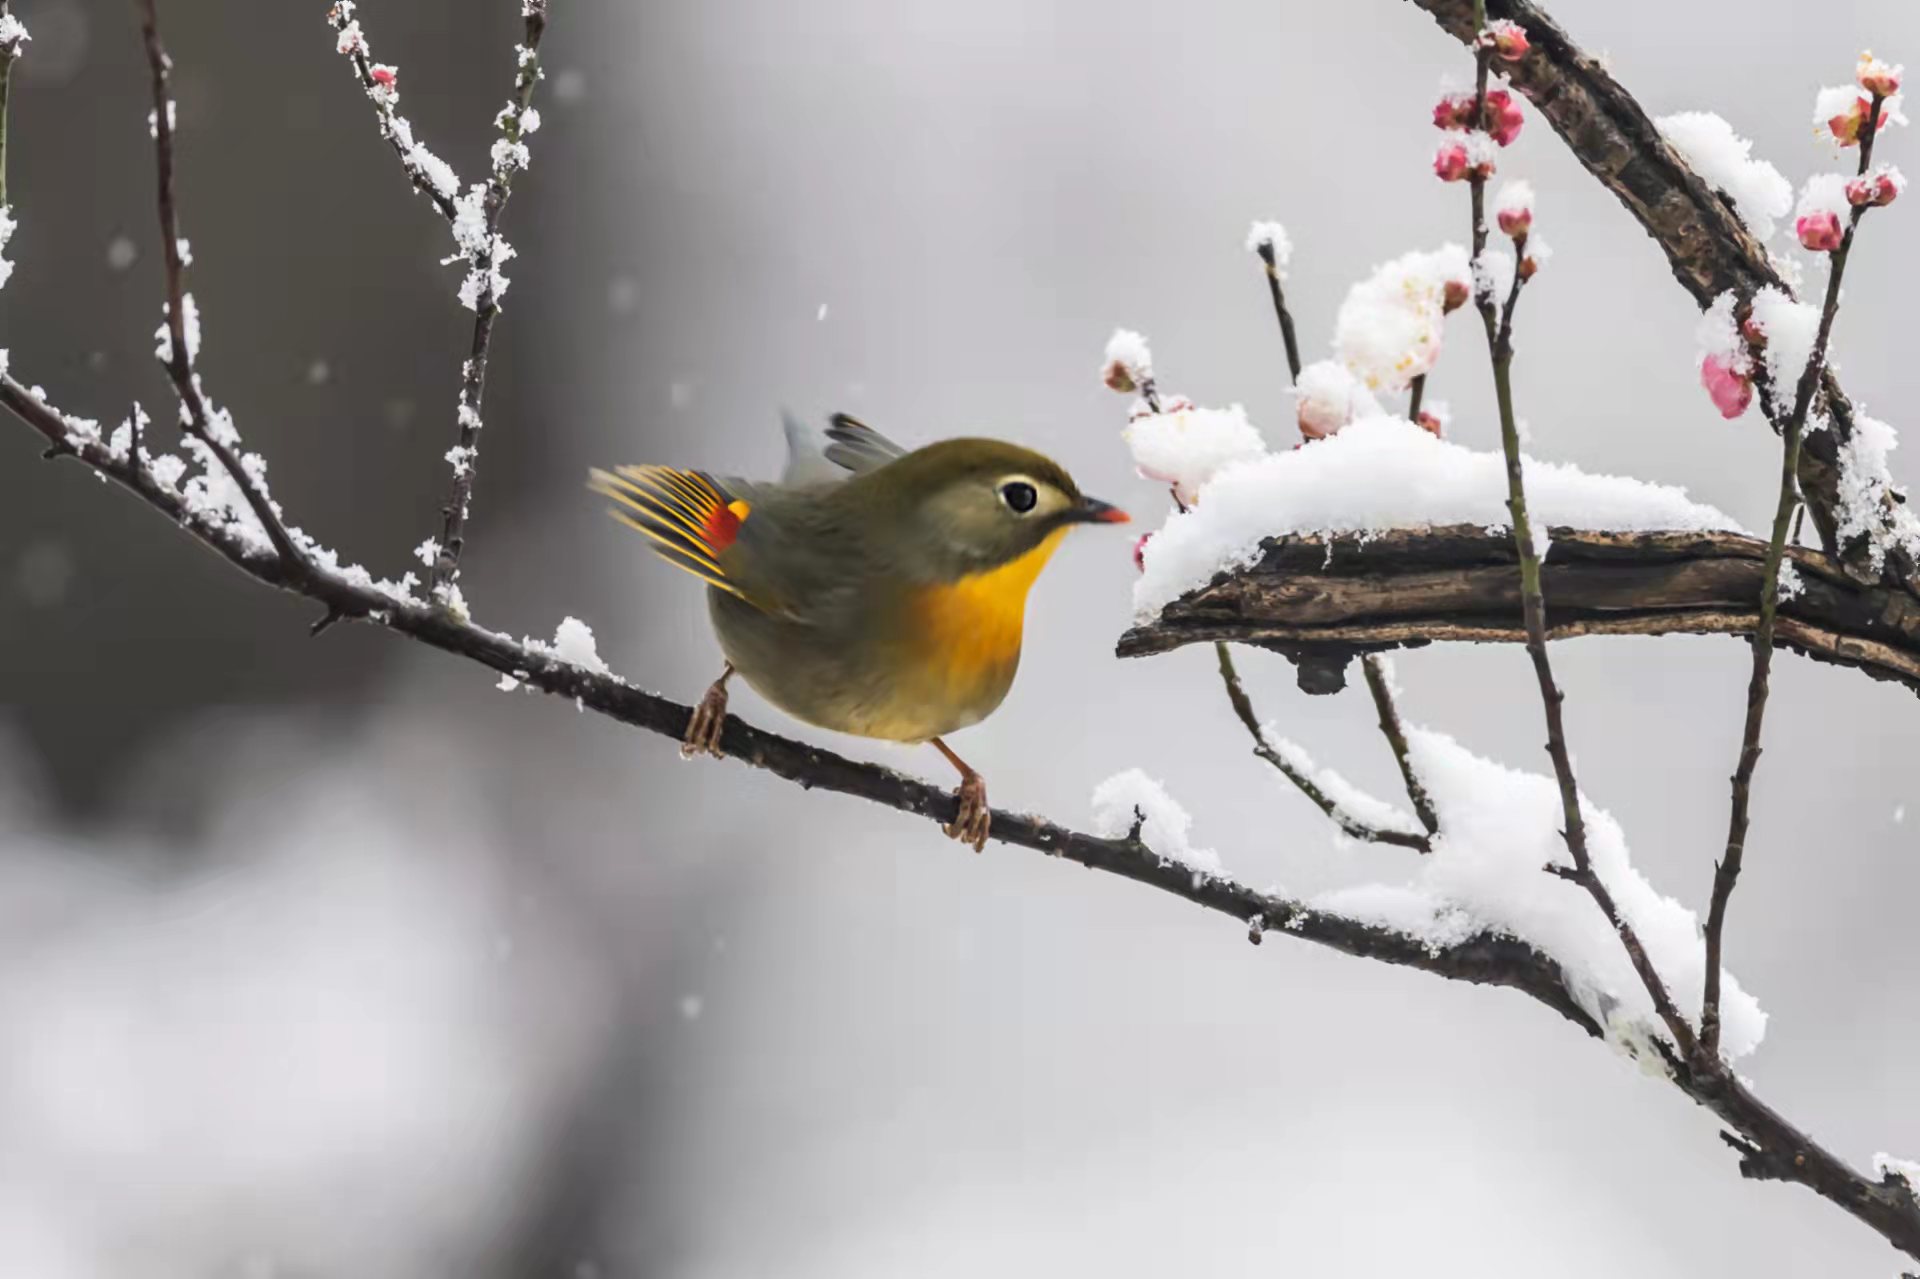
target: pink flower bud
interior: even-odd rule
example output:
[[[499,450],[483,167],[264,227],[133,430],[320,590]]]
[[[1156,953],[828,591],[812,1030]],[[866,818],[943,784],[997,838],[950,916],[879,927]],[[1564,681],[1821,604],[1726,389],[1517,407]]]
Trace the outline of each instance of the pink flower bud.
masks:
[[[1116,358],[1108,362],[1102,373],[1102,379],[1105,386],[1114,391],[1125,394],[1133,393],[1137,389],[1136,384],[1125,362]]]
[[[1467,281],[1449,279],[1444,283],[1442,296],[1443,314],[1449,314],[1463,306],[1471,299],[1472,293],[1471,283]]]
[[[1519,279],[1524,282],[1530,280],[1537,272],[1539,268],[1539,262],[1531,254],[1522,256],[1516,268]]]
[[[1414,418],[1417,425],[1437,438],[1442,438],[1443,430],[1441,419],[1429,411],[1423,410]]]
[[[1502,209],[1498,215],[1498,224],[1502,232],[1512,238],[1522,238],[1532,226],[1532,210],[1526,207]]]
[[[1890,65],[1875,58],[1868,52],[1861,55],[1857,76],[1860,87],[1869,93],[1883,97],[1891,97],[1900,91],[1903,66]]]
[[[1139,537],[1133,546],[1132,553],[1133,562],[1137,571],[1144,572],[1144,551],[1147,544],[1153,537],[1154,533],[1148,533]]]
[[[1524,28],[1511,20],[1500,19],[1489,23],[1478,40],[1481,45],[1492,49],[1495,55],[1503,61],[1516,62],[1522,59],[1530,49],[1530,42]]]
[[[1898,196],[1903,184],[1897,176],[1885,170],[1880,170],[1871,174],[1851,180],[1845,185],[1848,202],[1855,207],[1891,205]]]
[[[1484,122],[1486,131],[1500,147],[1507,147],[1520,135],[1525,117],[1507,90],[1497,89],[1488,91]]]
[[[1469,128],[1472,123],[1476,95],[1468,93],[1450,93],[1443,96],[1433,109],[1433,122],[1437,128],[1448,130]]]
[[[1870,98],[1863,96],[1856,96],[1845,110],[1830,117],[1826,125],[1833,136],[1844,148],[1858,144],[1872,113],[1872,104]],[[1887,104],[1883,102],[1875,130],[1884,130],[1890,122],[1891,113]]]
[[[1764,329],[1755,317],[1750,314],[1740,322],[1739,330],[1742,337],[1755,350],[1764,350],[1767,345],[1767,336]]]
[[[1813,252],[1830,252],[1836,250],[1842,245],[1843,233],[1839,219],[1836,213],[1823,211],[1806,214],[1797,219],[1795,226],[1796,234],[1803,247]]]
[[[1724,418],[1733,419],[1742,415],[1750,405],[1753,395],[1753,385],[1750,377],[1736,370],[1733,357],[1722,354],[1710,354],[1703,359],[1701,370],[1701,383]]]
[[[397,85],[397,68],[385,64],[374,66],[369,73],[372,80],[378,85],[384,88],[391,89]]]
[[[1464,142],[1454,139],[1444,140],[1437,150],[1433,162],[1434,173],[1441,181],[1450,183],[1461,181],[1467,177],[1469,170],[1468,150]]]

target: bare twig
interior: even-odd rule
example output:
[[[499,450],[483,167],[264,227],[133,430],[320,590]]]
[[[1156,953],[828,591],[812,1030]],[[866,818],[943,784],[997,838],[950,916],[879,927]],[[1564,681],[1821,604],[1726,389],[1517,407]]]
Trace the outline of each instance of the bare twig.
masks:
[[[159,35],[156,0],[138,0],[153,103],[152,128],[155,141],[157,204],[164,262],[169,346],[165,367],[185,411],[184,429],[213,454],[243,496],[276,551],[290,571],[298,572],[306,561],[261,485],[245,468],[231,438],[214,427],[193,363],[194,353],[189,345],[185,313],[184,263],[180,245],[174,183],[174,126],[172,101],[168,91],[171,63]]]
[[[1726,913],[1741,870],[1750,817],[1751,785],[1762,750],[1761,742],[1769,694],[1781,566],[1798,498],[1797,477],[1805,425],[1819,380],[1838,307],[1846,264],[1866,205],[1853,206],[1840,246],[1831,252],[1828,282],[1815,340],[1807,365],[1797,380],[1792,412],[1783,427],[1782,460],[1776,507],[1758,606],[1759,622],[1751,641],[1752,660],[1741,748],[1732,781],[1728,833],[1722,858],[1717,861],[1705,934],[1706,963],[1701,1020],[1700,1048],[1708,1059],[1717,1063],[1720,1037],[1721,964]],[[1871,167],[1874,139],[1883,98],[1875,93],[1861,136],[1858,175],[1865,176]]]
[[[359,83],[375,107],[381,134],[397,156],[413,188],[426,197],[443,219],[451,223],[456,217],[455,201],[460,184],[450,169],[431,157],[431,153],[416,145],[410,123],[395,110],[395,87],[378,81],[369,48],[354,16],[355,0],[341,0],[328,13],[328,23],[340,37],[339,50],[346,55]]]
[[[1278,770],[1346,834],[1359,840],[1411,848],[1424,853],[1430,851],[1430,840],[1416,834],[1374,827],[1345,810],[1312,779],[1269,742],[1234,665],[1228,646],[1223,642],[1216,645],[1220,674],[1233,710],[1253,741],[1254,754]]]
[[[1402,776],[1407,793],[1421,823],[1430,835],[1438,833],[1439,823],[1429,795],[1411,765],[1407,738],[1395,701],[1392,685],[1383,659],[1376,654],[1367,654],[1362,661],[1364,676],[1377,710],[1381,732],[1388,742]]]
[[[5,210],[8,204],[7,183],[7,122],[11,92],[11,77],[14,64],[21,52],[20,41],[22,36],[0,42],[0,210]],[[0,23],[11,19],[10,0],[0,0]]]
[[[473,258],[471,279],[480,281],[474,304],[475,320],[468,357],[463,366],[457,413],[458,442],[453,453],[453,485],[442,510],[438,551],[431,569],[431,587],[435,596],[444,596],[457,579],[478,464],[477,437],[483,423],[482,411],[493,326],[499,313],[497,257],[501,252],[498,230],[512,189],[513,177],[525,163],[524,134],[530,131],[529,116],[534,89],[542,75],[538,52],[547,24],[547,0],[523,0],[524,40],[518,52],[512,102],[497,120],[503,137],[494,146],[494,160],[482,203],[484,257]]]
[[[1507,298],[1496,314],[1496,298],[1477,288],[1476,302],[1483,321],[1491,357],[1507,475],[1512,533],[1519,564],[1527,650],[1535,672],[1548,732],[1547,745],[1562,803],[1563,835],[1574,865],[1563,876],[1584,888],[1608,917],[1675,1045],[1689,1058],[1695,1049],[1694,1032],[1680,1012],[1635,931],[1592,866],[1578,789],[1566,740],[1563,713],[1564,694],[1556,684],[1547,648],[1547,625],[1539,556],[1532,537],[1511,381],[1513,315],[1526,276],[1518,260]],[[1488,41],[1476,37],[1474,48],[1476,67],[1474,121],[1484,121],[1492,47]],[[1484,177],[1471,178],[1472,238],[1476,262],[1484,250],[1489,235],[1484,219]],[[1486,30],[1486,0],[1475,0],[1476,33]],[[1524,241],[1516,242],[1516,260],[1524,251]]]
[[[1285,299],[1280,271],[1273,242],[1269,239],[1255,244],[1256,252],[1263,263],[1273,306],[1282,336],[1291,379],[1296,382],[1303,368],[1293,320]]]

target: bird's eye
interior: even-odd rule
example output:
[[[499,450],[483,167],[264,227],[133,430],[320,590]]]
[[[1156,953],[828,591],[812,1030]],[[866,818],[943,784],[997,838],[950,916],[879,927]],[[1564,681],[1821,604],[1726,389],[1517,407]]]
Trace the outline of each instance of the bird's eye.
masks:
[[[999,496],[1009,509],[1018,514],[1026,514],[1033,510],[1037,502],[1037,493],[1034,485],[1022,480],[1013,480],[1005,483],[999,487]]]

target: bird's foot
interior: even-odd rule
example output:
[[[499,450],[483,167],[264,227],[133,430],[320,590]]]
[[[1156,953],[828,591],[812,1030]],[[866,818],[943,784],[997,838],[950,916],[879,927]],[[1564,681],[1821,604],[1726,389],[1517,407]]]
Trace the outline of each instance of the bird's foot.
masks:
[[[977,853],[982,852],[989,833],[991,818],[984,777],[970,771],[964,774],[956,795],[958,807],[954,821],[942,827],[945,834],[972,848]]]
[[[725,758],[720,745],[728,703],[727,680],[733,672],[730,666],[725,673],[711,685],[695,708],[681,746],[681,758],[690,759],[705,753],[717,759]]]

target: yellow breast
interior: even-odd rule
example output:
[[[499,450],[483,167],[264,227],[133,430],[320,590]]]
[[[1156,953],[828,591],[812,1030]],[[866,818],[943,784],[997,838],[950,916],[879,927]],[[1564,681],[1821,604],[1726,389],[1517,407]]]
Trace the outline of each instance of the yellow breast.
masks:
[[[972,688],[998,685],[994,700],[1002,695],[1021,651],[1025,605],[1029,590],[1068,530],[1061,528],[1024,555],[1000,567],[921,590],[913,602],[918,643],[932,674],[962,697]]]

